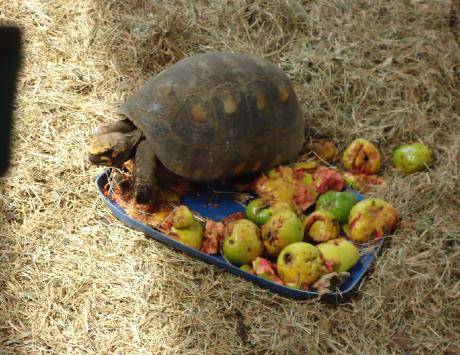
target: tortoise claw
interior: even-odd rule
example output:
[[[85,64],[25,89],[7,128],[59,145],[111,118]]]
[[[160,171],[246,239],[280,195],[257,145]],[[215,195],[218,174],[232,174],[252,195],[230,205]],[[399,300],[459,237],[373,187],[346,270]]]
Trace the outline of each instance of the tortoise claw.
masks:
[[[135,197],[136,203],[142,204],[146,204],[150,202],[152,199],[153,195],[153,191],[151,187],[144,185],[140,185],[142,186],[136,186],[135,189]]]

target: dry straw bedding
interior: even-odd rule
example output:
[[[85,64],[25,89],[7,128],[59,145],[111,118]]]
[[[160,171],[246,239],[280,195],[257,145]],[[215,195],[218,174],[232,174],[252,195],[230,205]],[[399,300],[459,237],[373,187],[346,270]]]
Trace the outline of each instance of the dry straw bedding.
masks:
[[[277,0],[68,1],[0,0],[0,21],[20,24],[25,30],[25,58],[18,88],[12,169],[1,182],[0,353],[56,353],[60,354],[197,353],[326,353],[363,354],[416,352],[421,353],[460,353],[460,327],[459,170],[460,124],[458,23],[449,1]],[[387,187],[375,193],[395,204],[404,221],[386,244],[386,248],[353,297],[334,303],[316,300],[298,301],[283,298],[148,239],[117,221],[97,197],[93,182],[100,169],[89,165],[85,153],[89,137],[97,124],[113,119],[119,103],[151,75],[189,54],[214,50],[235,51],[262,55],[280,64],[293,80],[308,124],[307,137],[330,137],[342,148],[354,138],[361,137],[374,141],[383,151]],[[403,177],[390,167],[391,152],[399,143],[421,141],[434,148],[437,163],[429,171]]]

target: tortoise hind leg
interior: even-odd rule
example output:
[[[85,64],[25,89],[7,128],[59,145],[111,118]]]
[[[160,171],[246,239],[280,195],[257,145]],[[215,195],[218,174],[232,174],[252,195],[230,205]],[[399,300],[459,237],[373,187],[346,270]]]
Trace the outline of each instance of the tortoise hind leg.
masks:
[[[155,189],[156,181],[155,177],[156,173],[156,162],[153,147],[144,139],[139,142],[139,143],[136,149],[134,160],[134,169],[133,173],[134,181],[134,194],[137,203],[145,204],[151,201]]]

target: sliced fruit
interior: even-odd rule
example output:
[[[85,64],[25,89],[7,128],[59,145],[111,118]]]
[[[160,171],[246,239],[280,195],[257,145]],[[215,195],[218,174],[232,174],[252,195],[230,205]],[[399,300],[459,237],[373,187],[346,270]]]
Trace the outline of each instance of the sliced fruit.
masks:
[[[206,221],[204,232],[204,239],[200,250],[208,254],[217,254],[223,241],[224,237],[224,225],[222,222],[218,222],[208,219]]]
[[[345,185],[345,182],[341,174],[336,170],[323,167],[319,167],[313,174],[313,178],[314,178],[317,191],[321,194],[331,190],[336,191],[342,191]]]
[[[192,213],[188,207],[184,205],[180,205],[174,210],[172,214],[172,218],[173,226],[177,228],[185,228],[189,226],[193,223],[194,219]]]
[[[305,219],[304,224],[305,233],[313,240],[316,242],[321,242],[337,238],[340,232],[340,224],[337,218],[330,212],[321,210],[317,210],[311,214]]]
[[[304,172],[299,172],[296,181],[296,188],[294,198],[294,202],[301,212],[305,211],[307,209],[315,203],[316,199],[319,194],[316,187],[315,182],[311,174]]]
[[[361,201],[354,205],[350,212],[348,227],[346,230],[348,237],[354,241],[361,243],[367,242],[373,239],[383,237],[385,233],[392,231],[396,225],[398,218],[396,209],[389,203],[381,199],[375,198],[369,198]]]
[[[374,144],[367,140],[363,139],[356,139],[347,147],[343,155],[342,159],[342,163],[345,168],[346,169],[354,173],[373,174],[377,173],[380,169],[381,161],[380,153]]]
[[[253,266],[252,269],[255,275],[274,282],[278,284],[283,285],[283,281],[278,277],[277,272],[277,266],[273,263],[266,259],[261,257],[257,257],[252,263]]]
[[[380,176],[373,174],[369,175],[356,173],[346,172],[343,175],[345,181],[347,185],[351,187],[354,191],[366,192],[370,191],[373,187],[382,186],[385,184],[384,180]]]

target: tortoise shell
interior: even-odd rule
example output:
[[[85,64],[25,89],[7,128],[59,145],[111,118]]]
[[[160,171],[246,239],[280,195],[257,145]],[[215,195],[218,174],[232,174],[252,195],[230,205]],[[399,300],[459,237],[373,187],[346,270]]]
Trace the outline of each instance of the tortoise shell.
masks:
[[[194,181],[211,181],[269,168],[296,157],[304,142],[304,123],[294,90],[286,75],[279,67],[265,59],[247,55],[216,52],[196,55],[182,60],[148,81],[120,107],[120,113],[129,118],[140,129],[151,144],[158,159],[169,171]]]

